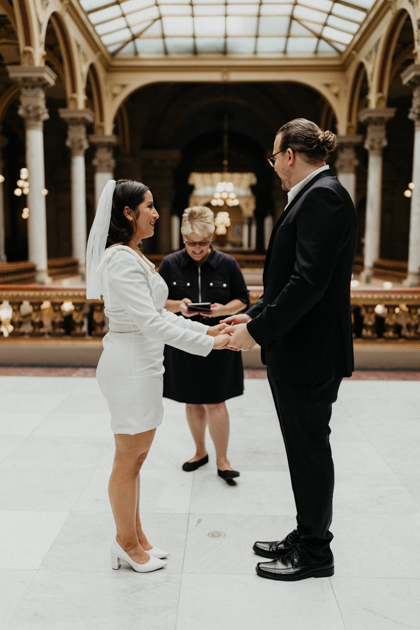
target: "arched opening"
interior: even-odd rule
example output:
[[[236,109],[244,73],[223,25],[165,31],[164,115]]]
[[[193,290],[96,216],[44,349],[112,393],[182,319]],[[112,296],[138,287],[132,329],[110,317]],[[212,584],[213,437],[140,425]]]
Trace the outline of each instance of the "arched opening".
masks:
[[[395,41],[390,42],[389,48],[393,51],[387,69],[387,75],[384,79],[384,86],[386,86],[387,106],[396,108],[395,116],[387,123],[387,140],[388,144],[384,151],[383,185],[382,198],[381,245],[380,259],[396,261],[406,261],[408,257],[408,239],[410,219],[410,199],[404,196],[404,192],[407,188],[412,178],[413,150],[413,123],[408,117],[412,101],[412,89],[401,82],[401,74],[408,66],[414,63],[414,41],[412,25],[409,15],[403,12],[401,19],[395,23],[398,27],[398,36]]]
[[[264,250],[264,219],[268,214],[277,219],[288,200],[266,158],[272,151],[273,139],[281,125],[295,117],[304,117],[336,129],[335,115],[322,95],[306,85],[290,82],[268,83],[165,83],[149,85],[132,93],[116,116],[116,134],[125,138],[124,129],[130,128],[130,154],[126,155],[128,142],[122,142],[116,153],[118,177],[135,177],[141,179],[152,188],[159,210],[164,206],[166,211],[180,216],[189,203],[192,188],[188,181],[192,172],[222,173],[223,167],[223,147],[224,119],[228,119],[229,173],[254,173],[257,183],[252,187],[256,202],[254,215],[257,223],[257,252]],[[168,221],[158,223],[157,240],[144,244],[149,251],[155,252],[164,239],[159,240],[159,230],[168,229]]]
[[[1,165],[0,173],[5,180],[1,183],[0,193],[3,198],[3,215],[0,219],[3,223],[3,241],[1,245],[1,263],[6,259],[11,262],[27,259],[27,221],[21,217],[24,204],[22,199],[14,195],[20,169],[25,165],[25,137],[23,121],[18,114],[18,110],[20,89],[9,76],[6,68],[7,64],[20,64],[20,57],[18,36],[12,23],[7,14],[2,12],[0,16],[0,27],[2,34],[0,42],[0,68],[2,89],[0,99],[0,143]]]
[[[57,36],[56,26],[60,23],[52,17],[47,27],[45,38],[45,64],[51,67],[57,76],[55,85],[46,89],[47,105],[49,117],[44,124],[45,183],[48,191],[46,198],[48,258],[53,259],[71,256],[71,226],[69,160],[69,150],[66,146],[67,126],[59,115],[59,109],[67,107],[69,97],[66,87],[66,65],[61,38]]]

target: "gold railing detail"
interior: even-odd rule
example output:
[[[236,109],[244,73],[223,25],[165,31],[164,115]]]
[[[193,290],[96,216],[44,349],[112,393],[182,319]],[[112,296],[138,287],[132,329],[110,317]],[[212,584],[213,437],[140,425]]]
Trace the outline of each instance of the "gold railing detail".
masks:
[[[100,300],[86,300],[85,287],[68,287],[29,285],[0,285],[0,338],[13,337],[61,338],[66,337],[81,338],[102,337],[105,333],[106,322],[104,312],[104,303]],[[4,305],[5,301],[9,303],[9,310]]]
[[[39,338],[90,339],[103,337],[107,329],[103,302],[99,300],[87,300],[84,286],[72,287],[29,285],[0,285],[0,342],[6,338]],[[397,342],[402,340],[413,341],[420,339],[420,288],[410,289],[399,288],[389,289],[371,287],[351,289],[352,316],[354,335],[357,341],[374,341],[378,340],[388,343]],[[262,287],[249,286],[251,304],[254,304],[262,293]],[[7,301],[9,306],[4,306]]]

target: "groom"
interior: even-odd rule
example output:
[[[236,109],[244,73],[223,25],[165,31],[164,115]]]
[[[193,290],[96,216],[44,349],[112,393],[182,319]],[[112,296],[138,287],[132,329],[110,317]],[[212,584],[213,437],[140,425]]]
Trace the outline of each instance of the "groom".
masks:
[[[263,362],[267,365],[269,380],[285,444],[297,512],[297,527],[282,540],[270,542],[255,542],[254,553],[272,560],[258,563],[256,569],[258,576],[279,580],[298,580],[310,577],[328,577],[334,574],[334,559],[330,548],[334,470],[329,441],[331,412],[342,378],[351,375],[353,368],[350,285],[356,247],[357,229],[355,209],[349,195],[326,164],[328,153],[336,148],[335,135],[328,131],[324,132],[314,123],[305,119],[296,119],[282,126],[275,139],[273,154],[269,159],[288,194],[288,204],[273,230],[267,253],[263,279],[265,293],[246,314],[234,316],[223,320],[234,325],[230,345],[232,349],[249,350],[257,343],[261,345]]]

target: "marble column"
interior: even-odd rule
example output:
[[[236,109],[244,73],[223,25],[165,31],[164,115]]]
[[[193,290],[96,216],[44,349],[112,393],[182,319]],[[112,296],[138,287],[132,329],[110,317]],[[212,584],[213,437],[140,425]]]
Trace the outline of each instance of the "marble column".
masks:
[[[364,269],[362,277],[365,283],[370,283],[372,278],[374,262],[380,255],[380,243],[382,194],[383,149],[387,146],[386,131],[386,123],[395,115],[395,108],[385,108],[369,109],[365,108],[360,112],[359,117],[360,121],[367,125],[367,133],[364,145],[368,152],[367,198],[366,205],[364,260]]]
[[[264,220],[264,249],[267,250],[271,236],[271,235],[273,228],[273,219],[272,215],[267,215]]]
[[[244,250],[249,249],[249,235],[250,231],[249,226],[249,221],[247,217],[246,217],[242,225],[242,247]]]
[[[5,227],[4,204],[4,195],[3,182],[0,182],[0,263],[7,262],[5,247]],[[2,153],[4,148],[8,143],[8,139],[0,134],[0,175],[4,176],[3,172],[4,162]]]
[[[354,204],[356,203],[356,169],[359,163],[356,157],[355,147],[363,141],[363,136],[361,135],[351,134],[353,135],[337,136],[338,148],[338,156],[335,165],[338,179],[348,192]]]
[[[80,275],[85,278],[87,232],[86,203],[85,152],[89,145],[87,140],[86,127],[87,124],[93,123],[94,115],[90,109],[85,109],[81,110],[68,108],[58,110],[61,117],[68,123],[68,134],[66,144],[70,149],[71,153],[71,192],[72,238],[72,254],[78,261]]]
[[[52,281],[48,275],[47,244],[46,201],[43,191],[45,186],[44,149],[43,124],[50,116],[46,107],[45,87],[55,85],[56,75],[48,66],[7,66],[9,76],[18,83],[21,88],[19,114],[25,120],[26,150],[26,166],[29,172],[29,183],[30,187],[27,200],[30,213],[28,220],[28,248],[29,260],[35,263],[36,269],[36,281],[41,284],[48,284]]]
[[[413,64],[406,69],[401,75],[402,82],[413,89],[412,106],[409,113],[409,118],[414,121],[414,145],[412,175],[412,181],[415,186],[412,192],[410,214],[409,248],[408,265],[408,274],[406,279],[403,284],[408,287],[415,287],[420,285],[420,64]]]
[[[89,143],[96,147],[95,156],[92,162],[95,169],[94,179],[95,201],[95,212],[96,210],[101,193],[108,180],[114,179],[115,160],[113,156],[113,150],[117,143],[117,137],[114,135],[93,134],[89,136]]]
[[[171,251],[178,251],[180,248],[180,219],[178,215],[173,214],[171,217]]]

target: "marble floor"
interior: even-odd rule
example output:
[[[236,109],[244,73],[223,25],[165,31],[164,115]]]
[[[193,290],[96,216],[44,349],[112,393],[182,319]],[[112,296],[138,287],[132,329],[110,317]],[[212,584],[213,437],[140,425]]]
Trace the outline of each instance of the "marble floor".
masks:
[[[420,629],[420,387],[419,381],[344,381],[332,421],[332,440],[337,476],[333,530],[336,573],[331,579],[310,579],[290,584],[260,579],[255,574],[256,557],[251,548],[254,540],[281,538],[294,527],[294,508],[286,461],[267,381],[263,379],[247,379],[245,396],[229,401],[231,420],[231,463],[242,472],[237,485],[229,486],[216,475],[214,451],[209,441],[210,463],[195,473],[183,473],[180,465],[193,454],[182,405],[165,400],[166,414],[142,474],[142,506],[144,526],[154,544],[169,549],[171,554],[166,568],[153,574],[136,574],[125,563],[118,572],[110,569],[108,546],[115,530],[107,496],[107,483],[114,450],[107,409],[94,378],[75,376],[0,376],[0,630],[135,630],[257,630],[266,627],[290,630],[397,630]]]

